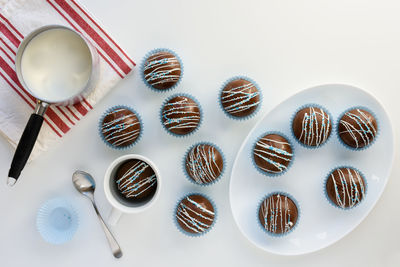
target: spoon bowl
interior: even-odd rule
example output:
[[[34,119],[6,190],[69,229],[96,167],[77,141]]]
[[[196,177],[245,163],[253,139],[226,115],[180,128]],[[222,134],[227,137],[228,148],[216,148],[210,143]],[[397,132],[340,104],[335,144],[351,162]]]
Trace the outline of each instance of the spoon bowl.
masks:
[[[94,178],[88,173],[83,171],[78,170],[73,173],[72,180],[74,185],[78,192],[85,194],[89,192],[94,193],[96,185]]]

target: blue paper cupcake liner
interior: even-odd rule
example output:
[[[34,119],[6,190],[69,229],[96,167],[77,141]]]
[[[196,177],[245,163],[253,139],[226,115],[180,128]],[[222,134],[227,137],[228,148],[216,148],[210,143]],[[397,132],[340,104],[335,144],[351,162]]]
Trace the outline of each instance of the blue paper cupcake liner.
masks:
[[[185,195],[177,201],[175,206],[173,210],[173,214],[172,217],[175,227],[183,234],[190,237],[199,237],[204,235],[210,231],[214,226],[216,223],[218,214],[217,207],[212,199],[206,195],[201,193],[196,193],[192,192]],[[202,196],[208,200],[209,200],[212,205],[214,209],[214,219],[210,227],[205,231],[201,233],[196,234],[187,232],[186,231],[182,229],[177,220],[176,215],[179,204],[187,197],[193,195],[198,195]]]
[[[71,240],[75,233],[79,225],[79,217],[77,212],[75,208],[67,201],[63,199],[58,198],[47,201],[39,208],[36,219],[36,226],[38,231],[46,242],[53,244],[61,244]]]
[[[328,143],[334,133],[332,132],[336,129],[335,126],[335,121],[332,115],[329,111],[328,109],[321,105],[312,103],[311,103],[300,106],[293,114],[292,114],[290,122],[290,126],[291,132],[293,137],[296,141],[299,144],[303,147],[309,149],[317,149],[322,147]],[[330,119],[331,125],[331,131],[329,136],[325,141],[324,143],[318,146],[309,146],[305,144],[298,140],[294,133],[292,125],[295,117],[298,112],[303,109],[309,107],[314,107],[322,109],[327,113]]]
[[[293,162],[295,159],[295,148],[293,145],[293,143],[290,138],[281,132],[277,131],[268,131],[261,135],[257,138],[252,146],[250,153],[251,160],[254,167],[258,172],[266,176],[274,178],[282,175],[286,173],[290,168],[293,164]],[[266,172],[259,168],[254,159],[254,150],[257,143],[261,138],[269,134],[275,134],[279,135],[283,137],[287,140],[290,145],[292,149],[292,153],[293,155],[291,160],[289,164],[285,170],[279,173],[272,173]]]
[[[263,94],[261,89],[259,85],[252,79],[246,76],[240,75],[239,76],[235,76],[225,81],[220,89],[220,93],[219,91],[217,102],[218,101],[220,107],[225,114],[230,118],[240,121],[246,120],[254,117],[259,111],[260,110],[263,103]],[[237,117],[232,115],[225,110],[222,104],[221,99],[222,94],[225,87],[231,82],[240,79],[246,80],[252,83],[258,90],[260,98],[260,101],[256,109],[250,114],[246,116],[241,117]]]
[[[363,172],[362,172],[358,169],[354,167],[346,165],[340,165],[336,167],[331,169],[329,173],[326,176],[323,183],[323,190],[325,198],[328,202],[331,205],[336,208],[340,210],[350,210],[358,206],[363,203],[364,203],[366,196],[367,198],[368,188],[368,182],[366,177]],[[364,187],[365,193],[365,195],[363,199],[358,203],[352,207],[347,207],[343,208],[336,205],[329,197],[326,190],[326,184],[332,172],[339,168],[348,168],[353,169],[359,172],[364,180],[365,188]]]
[[[162,126],[166,131],[168,133],[173,136],[181,138],[190,136],[191,135],[195,133],[201,126],[203,119],[204,114],[201,106],[199,102],[196,98],[189,94],[185,93],[177,93],[168,97],[164,100],[162,104],[159,112],[159,116],[160,122]],[[191,99],[196,103],[199,108],[200,116],[200,120],[198,126],[192,131],[186,134],[182,135],[177,134],[170,131],[164,124],[162,120],[163,107],[167,104],[166,103],[175,97],[177,97],[180,96],[186,97]]]
[[[143,121],[139,113],[134,109],[128,106],[124,105],[116,105],[109,108],[104,112],[99,121],[98,128],[99,135],[100,137],[107,146],[111,148],[121,150],[125,150],[132,147],[133,146],[138,143],[142,136],[144,128]],[[119,108],[124,109],[130,110],[132,112],[136,115],[139,121],[141,128],[139,134],[137,138],[133,143],[126,146],[122,146],[120,147],[112,145],[112,144],[105,140],[104,136],[102,132],[102,123],[105,117],[106,116],[112,111]]]
[[[299,204],[295,198],[290,194],[282,191],[275,191],[270,193],[265,196],[260,200],[256,210],[256,217],[257,223],[262,231],[263,231],[269,235],[269,236],[279,238],[284,237],[289,234],[291,233],[298,227],[301,216],[301,209]],[[262,224],[259,219],[259,211],[262,204],[264,200],[275,194],[278,194],[286,196],[290,198],[295,204],[297,208],[298,214],[297,220],[295,225],[287,232],[279,234],[277,233],[273,233],[264,228]]]
[[[226,167],[226,161],[225,156],[223,152],[220,148],[220,147],[210,142],[198,142],[194,144],[185,152],[182,162],[182,170],[185,175],[186,178],[192,183],[196,185],[203,186],[209,186],[215,183],[221,179],[224,174]],[[221,155],[222,157],[223,162],[223,166],[222,170],[220,174],[216,179],[211,182],[202,184],[200,184],[194,181],[187,172],[186,169],[186,158],[189,152],[197,145],[209,145],[215,147]]]
[[[184,72],[184,66],[181,59],[178,54],[171,50],[172,49],[162,48],[157,48],[147,52],[141,63],[140,68],[141,78],[145,85],[153,91],[158,93],[167,92],[172,90],[181,82]],[[159,89],[155,88],[147,82],[147,81],[144,76],[144,70],[145,64],[148,58],[153,55],[160,52],[167,52],[173,54],[178,60],[180,64],[181,68],[181,74],[179,79],[178,82],[171,87],[167,89]]]
[[[375,113],[368,108],[363,106],[355,106],[345,110],[345,111],[341,113],[337,121],[335,129],[336,133],[336,136],[339,142],[345,147],[350,150],[357,151],[362,151],[368,148],[374,144],[378,138],[380,134],[380,126],[379,128],[380,122],[379,124],[378,118]],[[376,120],[377,124],[377,131],[376,135],[372,141],[371,143],[366,146],[361,148],[354,148],[346,144],[341,138],[339,134],[339,127],[341,118],[349,111],[355,109],[361,109],[365,110],[371,114]]]

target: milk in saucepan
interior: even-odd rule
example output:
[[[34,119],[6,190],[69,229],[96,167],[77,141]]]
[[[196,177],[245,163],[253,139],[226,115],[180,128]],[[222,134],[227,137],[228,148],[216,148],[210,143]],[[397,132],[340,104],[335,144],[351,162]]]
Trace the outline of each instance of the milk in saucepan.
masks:
[[[79,94],[88,82],[92,68],[92,63],[90,50],[84,40],[76,33],[70,30],[69,29],[51,29],[43,32],[34,37],[27,45],[23,53],[21,61],[21,69],[25,84],[39,99],[46,100],[52,102],[61,102]]]

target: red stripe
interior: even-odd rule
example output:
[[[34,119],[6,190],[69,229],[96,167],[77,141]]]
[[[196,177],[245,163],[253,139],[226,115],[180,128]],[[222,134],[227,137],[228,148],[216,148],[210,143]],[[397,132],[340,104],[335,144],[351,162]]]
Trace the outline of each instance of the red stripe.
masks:
[[[75,124],[66,114],[61,108],[62,107],[57,106],[57,110],[61,113],[62,113],[65,118],[72,124],[75,125]]]
[[[0,46],[0,50],[3,51],[3,52],[10,60],[11,61],[15,64],[15,62],[13,58],[10,57],[12,56],[9,56],[5,50],[1,47]]]
[[[15,37],[12,33],[4,24],[0,22],[0,32],[2,32],[10,41],[10,42],[14,44],[17,49],[20,43],[20,40]]]
[[[66,109],[74,116],[76,120],[81,120],[77,117],[79,116],[76,116],[74,112],[73,112],[69,106],[66,106]]]
[[[86,115],[88,111],[87,110],[80,102],[77,103],[73,105],[77,110],[78,110],[80,114],[84,116],[85,115]]]
[[[47,0],[48,3],[64,18],[71,26],[72,27],[78,32],[80,32],[72,23],[66,16],[62,13],[61,12],[54,4],[49,1],[51,0]],[[98,49],[96,49],[100,56],[108,63],[111,68],[113,68],[116,73],[122,78],[124,78],[124,77],[110,62]]]
[[[117,43],[115,43],[113,39],[97,24],[95,20],[93,20],[91,16],[77,3],[73,0],[71,0],[80,11],[85,14],[90,21],[98,27],[98,28],[118,49],[135,67],[136,65],[133,61],[120,47]]]
[[[86,105],[91,109],[93,109],[93,108],[89,102],[84,98],[83,100]]]
[[[120,68],[126,75],[133,69],[127,65],[119,56],[98,34],[69,4],[62,0],[54,0],[80,27],[102,48],[102,49]]]
[[[17,77],[15,72],[7,63],[1,56],[0,58],[0,66],[14,82],[22,91],[30,97],[32,101],[36,101],[36,99],[27,92],[20,83]],[[47,114],[49,118],[53,121],[62,132],[66,133],[69,129],[69,128],[60,118],[52,109],[50,106],[47,110]]]
[[[4,38],[0,38],[0,39],[5,46],[15,55],[16,55],[16,52],[2,39]]]
[[[0,17],[7,22],[7,23],[20,37],[22,39],[25,37],[11,24],[7,18],[5,18],[0,12]]]
[[[12,85],[4,75],[0,72],[0,74],[3,78],[14,90],[33,110],[34,106],[19,92],[19,90]],[[44,119],[45,121],[50,128],[60,137],[62,137],[62,136],[49,122],[45,117]]]
[[[54,108],[50,106],[47,110],[46,113],[49,117],[57,126],[64,134],[70,130],[70,129],[61,118],[57,115],[53,109]]]

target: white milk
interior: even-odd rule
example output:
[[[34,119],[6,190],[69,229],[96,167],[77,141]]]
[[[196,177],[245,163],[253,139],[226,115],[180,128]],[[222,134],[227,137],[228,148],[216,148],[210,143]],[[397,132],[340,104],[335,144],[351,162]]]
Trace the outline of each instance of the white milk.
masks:
[[[50,29],[39,34],[28,43],[23,53],[21,61],[21,68],[23,79],[28,87],[39,99],[43,99],[52,102],[59,102],[67,99],[79,93],[87,83],[91,74],[92,64],[90,51],[85,42],[75,33],[70,30],[69,29]]]

